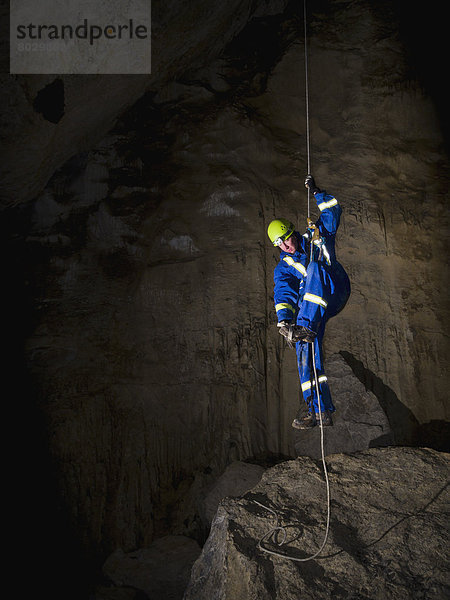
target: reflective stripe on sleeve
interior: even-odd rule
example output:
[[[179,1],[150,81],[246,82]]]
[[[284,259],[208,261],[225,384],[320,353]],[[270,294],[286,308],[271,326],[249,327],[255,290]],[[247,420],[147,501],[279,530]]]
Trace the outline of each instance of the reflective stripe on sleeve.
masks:
[[[302,263],[297,262],[291,257],[284,257],[283,260],[289,265],[293,267],[298,271],[299,271],[305,278],[307,273],[305,268]]]
[[[312,381],[307,381],[303,383],[302,382],[301,387],[302,391],[305,391],[311,388]],[[327,378],[325,375],[321,375],[318,379],[318,382],[321,383],[327,382]]]
[[[316,295],[309,293],[305,293],[303,299],[304,300],[320,305],[326,308],[328,304],[324,299]]]
[[[322,211],[327,208],[330,208],[338,204],[338,201],[333,197],[332,199],[326,202],[323,202],[318,205],[319,210]]]
[[[278,303],[280,304],[276,304],[275,307],[276,312],[280,311],[278,310],[288,309],[292,311],[295,315],[295,308],[291,305],[287,303]]]

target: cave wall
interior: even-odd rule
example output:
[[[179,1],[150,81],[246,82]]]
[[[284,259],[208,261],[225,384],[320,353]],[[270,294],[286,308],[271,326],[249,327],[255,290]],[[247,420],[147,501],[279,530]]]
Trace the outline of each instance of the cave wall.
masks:
[[[284,216],[304,227],[307,208],[303,180],[307,170],[302,17],[299,6],[269,1],[245,27],[251,6],[210,15],[210,29],[187,26],[198,62],[178,59],[185,51],[174,43],[166,79],[135,82],[100,123],[84,94],[104,106],[97,90],[81,86],[74,111],[52,126],[41,167],[25,158],[13,177],[27,182],[22,198],[29,200],[11,213],[21,224],[11,246],[23,258],[32,320],[26,342],[26,356],[55,469],[59,493],[84,548],[104,555],[116,547],[134,549],[167,532],[197,534],[196,502],[204,486],[233,460],[294,453],[290,424],[299,399],[295,358],[276,331],[271,279],[278,253],[269,243],[265,231],[272,217]],[[376,387],[399,443],[416,443],[419,426],[447,419],[448,309],[446,286],[442,284],[447,244],[447,156],[436,106],[412,70],[398,30],[398,16],[390,3],[314,2],[309,31],[312,171],[318,183],[340,198],[344,211],[337,243],[338,257],[350,275],[353,295],[343,312],[329,323],[325,344],[327,354],[340,352],[368,384]],[[49,122],[35,124],[36,116],[21,133],[36,143]],[[180,16],[167,38],[179,40]],[[204,60],[209,39],[215,40],[209,61]],[[121,97],[121,79],[108,96]],[[8,189],[11,199],[17,187],[13,182]],[[91,113],[90,124],[84,118],[84,109]]]
[[[34,198],[47,183],[55,171],[78,152],[87,151],[111,129],[118,116],[147,91],[157,94],[169,82],[182,76],[190,69],[198,69],[218,56],[223,47],[242,29],[250,18],[280,12],[287,5],[287,0],[264,0],[258,3],[251,0],[231,0],[225,4],[218,2],[211,2],[205,12],[203,2],[195,1],[183,4],[177,0],[152,3],[152,74],[147,76],[135,75],[41,75],[9,75],[8,48],[4,48],[2,69],[0,79],[4,93],[0,102],[2,117],[0,136],[2,148],[0,207],[5,208]],[[0,19],[4,26],[4,43],[9,39],[7,22],[9,22],[8,6],[4,5],[0,10]]]

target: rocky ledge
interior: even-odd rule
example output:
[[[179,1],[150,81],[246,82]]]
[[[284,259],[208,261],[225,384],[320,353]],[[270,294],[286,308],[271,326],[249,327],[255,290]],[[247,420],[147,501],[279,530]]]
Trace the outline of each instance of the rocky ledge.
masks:
[[[288,600],[307,599],[410,599],[442,600],[450,597],[450,583],[448,575],[448,489],[449,455],[428,448],[387,447],[368,449],[351,455],[335,454],[326,458],[331,496],[331,515],[327,543],[317,558],[302,563],[266,553],[257,547],[261,538],[277,524],[276,514],[286,533],[285,544],[278,546],[269,540],[264,543],[265,547],[294,558],[306,558],[315,554],[325,538],[327,518],[327,495],[322,463],[305,456],[278,464],[265,472],[259,484],[239,498],[225,498],[220,504],[213,522],[210,535],[199,558],[192,568],[191,578],[183,600]],[[277,542],[283,541],[280,533]]]

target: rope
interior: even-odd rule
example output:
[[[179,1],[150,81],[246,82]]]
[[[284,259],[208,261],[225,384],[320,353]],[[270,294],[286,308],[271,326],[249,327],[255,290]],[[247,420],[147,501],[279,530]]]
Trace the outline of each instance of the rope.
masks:
[[[311,174],[310,144],[310,136],[309,113],[309,84],[308,61],[307,36],[307,13],[306,8],[307,0],[304,0],[303,4],[304,10],[303,9],[304,17],[304,54],[305,76],[305,89],[306,111],[306,130],[307,170],[307,174]],[[307,215],[310,219],[310,191],[307,187]]]
[[[314,559],[321,553],[327,543],[329,532],[331,508],[330,488],[328,474],[325,459],[323,425],[318,378],[315,360],[314,346],[314,342],[311,342],[311,348],[313,360],[313,366],[315,383],[318,399],[320,430],[320,435],[321,455],[323,468],[326,482],[327,496],[327,520],[325,536],[319,549],[312,555],[302,558],[290,556],[270,549],[263,545],[266,540],[273,537],[272,541],[279,546],[283,546],[286,542],[287,533],[285,527],[280,525],[280,520],[277,514],[274,510],[255,500],[254,502],[274,515],[276,519],[276,526],[271,529],[261,537],[258,543],[258,548],[264,552],[282,558],[298,562],[306,562]],[[277,531],[283,533],[283,538],[281,542],[277,542],[274,536]]]
[[[276,511],[255,500],[256,504],[273,514],[276,519],[276,526],[271,529],[259,539],[258,548],[264,552],[279,557],[298,562],[306,562],[314,559],[321,553],[327,542],[329,533],[331,506],[329,478],[325,460],[323,425],[321,403],[314,348],[314,342],[311,342],[311,349],[313,361],[314,381],[318,399],[320,430],[320,441],[322,462],[326,484],[327,494],[327,520],[325,536],[319,549],[312,555],[302,558],[290,556],[270,549],[263,545],[266,540],[270,539],[279,546],[283,546],[286,542],[287,532],[285,527],[280,525],[280,520]],[[307,0],[304,0],[303,4],[304,8],[304,40],[305,62],[305,84],[306,106],[306,126],[307,160],[308,174],[311,174],[310,145],[309,110],[309,88],[307,38],[306,13],[306,6]],[[310,191],[307,187],[308,207],[308,218],[310,218]],[[283,537],[280,543],[275,538],[276,532],[281,532]],[[313,243],[311,239],[311,260],[312,256]]]

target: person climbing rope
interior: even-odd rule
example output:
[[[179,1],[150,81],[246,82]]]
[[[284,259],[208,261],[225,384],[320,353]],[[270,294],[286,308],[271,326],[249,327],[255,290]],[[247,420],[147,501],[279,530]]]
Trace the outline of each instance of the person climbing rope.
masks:
[[[291,347],[295,343],[301,389],[307,408],[306,417],[301,409],[291,425],[297,429],[308,429],[314,427],[319,420],[319,401],[323,427],[333,425],[331,414],[335,411],[324,370],[322,343],[327,321],[343,309],[350,295],[350,281],[342,265],[337,261],[335,251],[335,237],[339,226],[342,209],[335,197],[318,188],[313,177],[309,174],[305,180],[305,185],[313,194],[321,215],[315,224],[309,218],[307,232],[301,236],[290,221],[285,219],[275,219],[268,225],[268,235],[273,245],[280,249],[280,260],[274,271],[274,299],[279,331],[287,340]],[[320,393],[317,394],[315,372]]]

